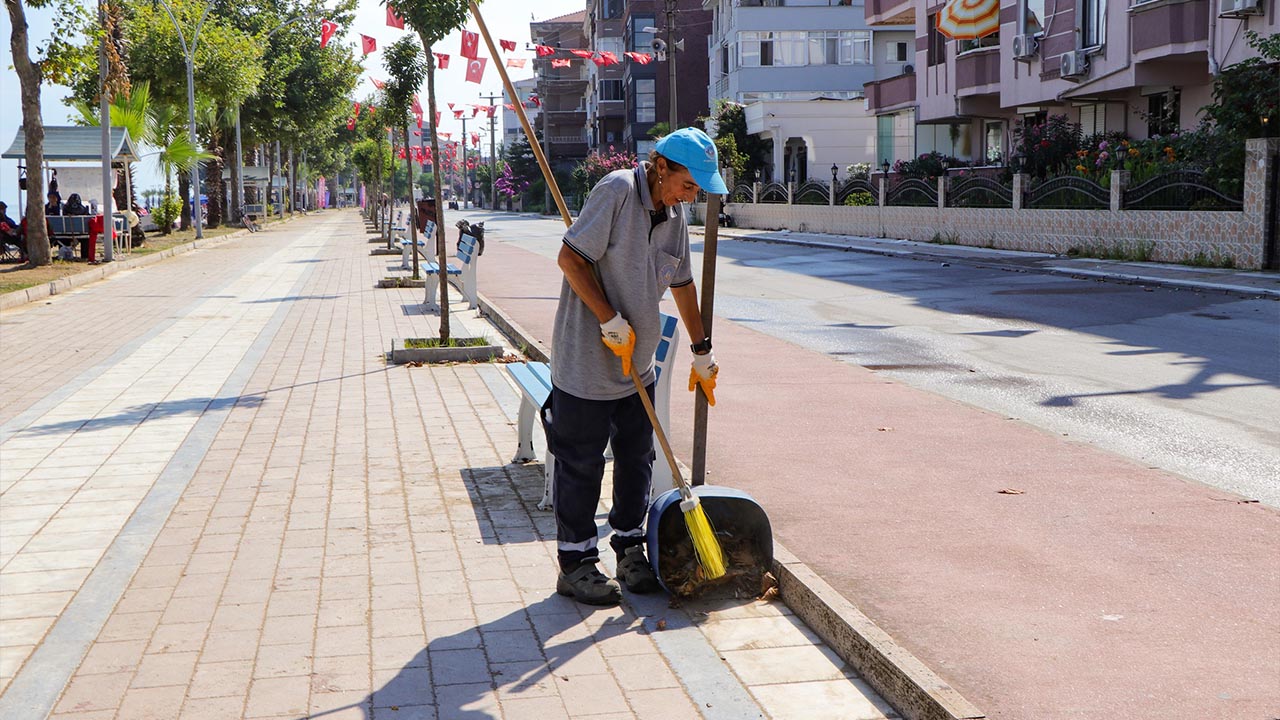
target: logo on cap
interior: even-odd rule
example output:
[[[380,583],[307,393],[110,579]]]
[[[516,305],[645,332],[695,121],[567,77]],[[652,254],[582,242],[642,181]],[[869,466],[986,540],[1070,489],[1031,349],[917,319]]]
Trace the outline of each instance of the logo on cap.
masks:
[[[710,145],[706,148],[705,153],[706,157],[709,162],[715,162],[716,158],[716,149],[714,145]]]

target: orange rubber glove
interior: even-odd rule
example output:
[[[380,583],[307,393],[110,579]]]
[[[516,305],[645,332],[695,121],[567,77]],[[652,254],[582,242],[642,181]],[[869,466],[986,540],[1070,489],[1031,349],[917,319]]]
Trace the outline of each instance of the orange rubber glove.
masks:
[[[602,341],[611,351],[621,359],[624,377],[630,377],[635,343],[635,335],[634,331],[627,321],[618,313],[608,322],[601,324]]]
[[[707,398],[708,406],[715,406],[714,390],[716,386],[716,380],[718,373],[718,366],[715,361],[714,354],[710,351],[704,354],[694,354],[691,369],[689,383],[689,391],[694,391],[699,384]]]

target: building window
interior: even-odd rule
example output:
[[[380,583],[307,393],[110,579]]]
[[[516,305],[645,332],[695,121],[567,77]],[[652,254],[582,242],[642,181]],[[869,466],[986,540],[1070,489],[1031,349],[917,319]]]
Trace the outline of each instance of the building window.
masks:
[[[1081,48],[1094,48],[1102,46],[1105,42],[1106,0],[1080,0],[1079,10],[1081,41]]]
[[[970,40],[957,40],[957,53],[961,53],[983,48],[995,47],[999,47],[999,39],[1000,35],[998,31],[978,39]]]
[[[1175,88],[1170,90],[1148,97],[1148,135],[1153,136],[1170,134],[1178,132],[1180,127],[1180,92]]]
[[[857,64],[870,64],[872,59],[871,49],[872,45],[871,31],[840,31],[840,64],[844,65]]]
[[[773,33],[774,39],[774,66],[801,66],[807,64],[808,37],[806,32],[779,32]]]
[[[813,65],[838,64],[840,59],[839,47],[840,33],[836,31],[814,31],[808,33],[809,53],[808,63]]]
[[[603,10],[603,19],[616,19],[622,17],[623,0],[602,0]]]
[[[635,100],[635,123],[651,123],[656,121],[656,81],[652,79],[634,79],[633,84],[633,93]]]
[[[637,16],[632,16],[631,25],[631,51],[647,53],[651,52],[652,48],[653,33],[644,31],[643,28],[654,26],[654,17],[650,15],[639,15]]]
[[[874,165],[879,167],[886,161],[891,166],[899,159],[895,151],[894,122],[894,115],[882,115],[877,117],[877,135],[876,140],[877,156]]]
[[[621,37],[611,36],[599,37],[596,40],[596,50],[599,52],[612,52],[616,57],[621,57],[623,50],[623,41]]]
[[[651,152],[654,148],[656,144],[656,140],[636,140],[636,154],[639,160],[647,160]]]
[[[938,31],[937,26],[938,15],[934,13],[927,16],[927,64],[932,67],[946,62],[946,44],[947,38]]]
[[[886,62],[891,63],[908,62],[908,43],[904,42],[892,42],[887,44],[886,58]]]
[[[1083,137],[1088,137],[1105,132],[1106,105],[1100,103],[1081,106],[1079,109],[1081,133]]]
[[[1045,21],[1045,0],[1021,0],[1025,3],[1026,11],[1026,22],[1024,30],[1024,34],[1033,35],[1043,34]]]
[[[730,53],[727,46],[722,46],[719,53],[720,71],[721,73],[726,75],[730,73],[731,71],[729,63]]]
[[[1000,121],[989,121],[985,123],[984,144],[984,156],[987,165],[1002,165],[1003,149],[1004,124]]]
[[[619,101],[624,100],[623,87],[623,80],[603,80],[599,81],[598,97],[600,101]]]

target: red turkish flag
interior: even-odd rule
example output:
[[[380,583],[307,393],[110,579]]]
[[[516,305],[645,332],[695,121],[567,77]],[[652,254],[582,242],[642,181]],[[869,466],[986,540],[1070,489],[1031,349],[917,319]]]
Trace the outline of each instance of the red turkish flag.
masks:
[[[412,132],[412,134],[417,137],[421,137],[421,132],[416,130]]]
[[[475,105],[471,105],[472,111],[472,117],[475,118],[483,108],[483,106]]]
[[[462,119],[464,111],[465,110],[455,110],[453,111],[455,119]]]
[[[526,65],[527,59],[510,58],[506,60],[506,66],[516,68],[523,69]]]
[[[624,55],[628,58],[642,65],[647,65],[652,61],[653,57],[649,54],[634,52],[625,52]]]
[[[356,118],[350,118],[347,124],[347,129],[350,131],[354,130],[356,123]]]
[[[608,64],[605,60],[602,55],[594,55],[589,59],[598,66],[604,66]]]
[[[487,107],[486,111],[489,118],[494,118],[496,114],[497,107],[492,105]]]
[[[503,51],[512,51],[516,50],[517,44],[515,41],[504,40],[500,40],[500,45]]]
[[[414,94],[412,99],[411,112],[416,115],[422,115],[423,111],[418,95]]]
[[[369,113],[371,117],[376,114],[376,107],[370,104],[367,108]]]
[[[594,53],[590,50],[574,49],[570,49],[569,52],[574,55],[581,58],[586,59],[590,59]]]
[[[322,19],[321,26],[320,47],[325,48],[338,29],[338,23],[326,19]]]
[[[571,66],[571,59],[567,58],[562,59],[551,59],[551,68],[567,68]]]
[[[464,30],[462,32],[460,56],[472,59],[477,59],[478,53],[478,45],[479,37],[477,33]]]
[[[601,61],[598,64],[605,66],[621,63],[620,61],[614,52],[600,52],[599,57]]]
[[[358,119],[361,111],[361,107],[362,107],[360,102],[356,101],[353,106],[354,114],[354,118]]]
[[[377,46],[376,39],[366,35],[360,34],[363,55],[367,56],[369,54],[377,50]]]
[[[448,103],[447,104],[449,109],[452,110],[454,109],[455,105],[455,103],[450,102]]]
[[[474,58],[469,60],[465,80],[477,84],[481,84],[486,67],[487,59],[483,58]]]
[[[535,50],[538,57],[546,57],[556,55],[556,49],[545,45],[536,45]]]
[[[404,30],[405,24],[404,20],[395,11],[392,7],[387,6],[386,11],[386,25]]]
[[[470,135],[473,146],[478,146],[480,142],[480,134],[474,132],[469,134]]]
[[[370,79],[375,88],[380,89],[380,90],[385,88],[385,82],[375,78],[370,77]]]
[[[511,103],[504,103],[504,108],[505,108],[513,112],[515,112],[515,105]]]
[[[529,97],[528,103],[531,103],[533,107],[540,108],[541,104],[540,96],[535,93],[531,93]]]
[[[442,112],[437,111],[435,115],[435,127],[439,127],[441,120]]]
[[[450,56],[446,54],[438,53],[434,53],[437,63],[439,69],[444,70],[448,68],[449,64]]]

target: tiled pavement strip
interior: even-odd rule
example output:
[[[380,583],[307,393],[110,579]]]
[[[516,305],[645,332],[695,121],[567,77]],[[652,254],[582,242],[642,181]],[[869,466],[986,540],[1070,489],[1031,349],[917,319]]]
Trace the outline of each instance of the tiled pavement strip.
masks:
[[[779,603],[669,608],[664,597],[628,598],[622,608],[591,610],[554,595],[554,518],[537,508],[541,468],[506,465],[514,446],[518,396],[499,365],[388,368],[381,357],[392,337],[434,334],[434,317],[419,313],[420,291],[372,289],[393,258],[369,257],[365,231],[354,212],[330,213],[175,259],[0,316],[0,353],[18,370],[2,377],[0,463],[0,718],[217,718],[290,717],[363,718],[879,718],[894,713]],[[492,336],[498,334],[470,313],[454,312],[461,324]],[[67,382],[39,385],[52,368]]]

